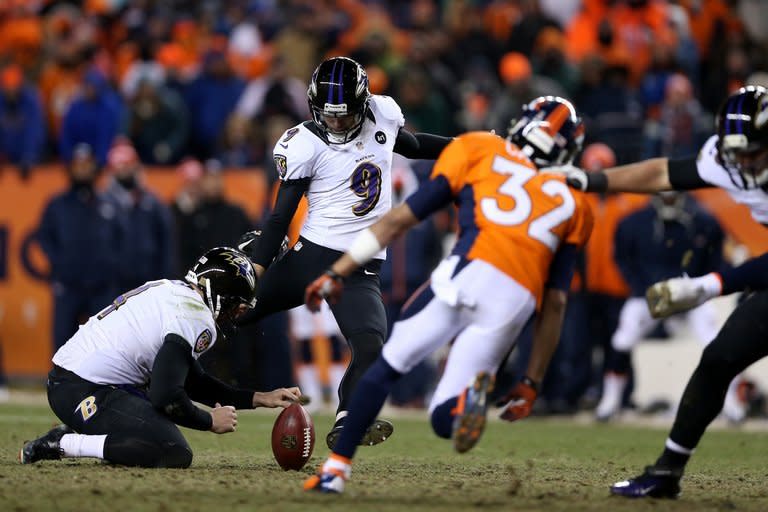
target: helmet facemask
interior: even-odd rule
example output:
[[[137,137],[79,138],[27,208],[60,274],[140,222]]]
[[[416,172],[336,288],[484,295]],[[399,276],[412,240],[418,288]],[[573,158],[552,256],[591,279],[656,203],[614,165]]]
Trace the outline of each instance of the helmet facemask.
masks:
[[[719,155],[724,165],[728,168],[739,173],[746,189],[759,188],[768,184],[768,146],[762,147],[758,144],[749,144],[745,135],[726,135],[720,143]]]

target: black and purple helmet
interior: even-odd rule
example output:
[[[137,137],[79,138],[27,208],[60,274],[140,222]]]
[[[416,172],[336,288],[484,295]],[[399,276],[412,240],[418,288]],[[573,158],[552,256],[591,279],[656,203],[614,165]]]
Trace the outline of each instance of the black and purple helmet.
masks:
[[[768,184],[768,136],[768,90],[760,86],[747,86],[740,89],[726,99],[720,108],[716,121],[718,135],[717,148],[717,155],[720,162],[728,171],[738,173],[741,183],[734,178],[734,182],[746,189],[761,187]]]
[[[333,57],[321,63],[313,73],[307,93],[309,106],[315,124],[323,134],[329,143],[341,144],[351,141],[359,134],[364,121],[370,97],[367,74],[362,66],[352,59],[345,57]],[[326,118],[349,118],[342,128],[329,126]]]

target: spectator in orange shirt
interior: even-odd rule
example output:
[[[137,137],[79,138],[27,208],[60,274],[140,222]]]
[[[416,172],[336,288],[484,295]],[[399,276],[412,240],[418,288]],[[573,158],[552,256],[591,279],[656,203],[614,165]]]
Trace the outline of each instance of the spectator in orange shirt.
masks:
[[[619,42],[631,54],[630,66],[632,83],[637,84],[651,63],[651,49],[654,41],[662,41],[676,46],[676,36],[670,24],[668,9],[665,3],[657,0],[628,0],[623,4],[618,4],[609,11],[608,18],[613,28],[615,36]]]
[[[18,2],[11,6],[7,15],[4,20],[0,19],[0,60],[6,57],[11,58],[25,69],[29,69],[35,66],[39,58],[43,40],[42,19],[33,12],[33,7],[28,6],[23,2]]]

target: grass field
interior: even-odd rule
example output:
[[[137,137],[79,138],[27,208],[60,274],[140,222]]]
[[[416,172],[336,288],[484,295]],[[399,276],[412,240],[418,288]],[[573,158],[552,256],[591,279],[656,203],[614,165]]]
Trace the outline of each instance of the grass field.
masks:
[[[633,475],[656,457],[667,429],[633,428],[621,425],[586,425],[564,420],[528,419],[516,425],[492,421],[478,447],[463,456],[452,452],[450,443],[434,437],[422,414],[395,419],[396,433],[382,446],[360,449],[346,494],[338,497],[302,492],[301,484],[327,453],[323,438],[331,422],[330,416],[318,415],[315,419],[318,440],[313,458],[302,472],[283,472],[272,459],[269,437],[276,412],[241,412],[238,432],[224,436],[184,430],[196,455],[192,467],[186,470],[148,470],[110,466],[91,459],[50,461],[27,466],[18,465],[17,454],[22,442],[46,431],[56,420],[46,405],[0,404],[0,511],[202,511],[388,511],[465,510],[566,511],[763,511],[768,510],[768,433],[718,429],[707,434],[688,470],[681,499],[673,502],[652,500],[635,501],[609,497],[608,483]]]

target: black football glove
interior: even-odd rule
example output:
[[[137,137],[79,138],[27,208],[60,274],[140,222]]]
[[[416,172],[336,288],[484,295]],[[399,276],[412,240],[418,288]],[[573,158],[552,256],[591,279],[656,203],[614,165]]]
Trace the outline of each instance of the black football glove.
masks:
[[[256,254],[256,250],[262,234],[262,230],[252,230],[242,235],[238,241],[237,245],[238,249],[245,253],[252,261]],[[286,234],[283,239],[278,254],[273,259],[271,263],[280,259],[288,252],[290,240]]]

